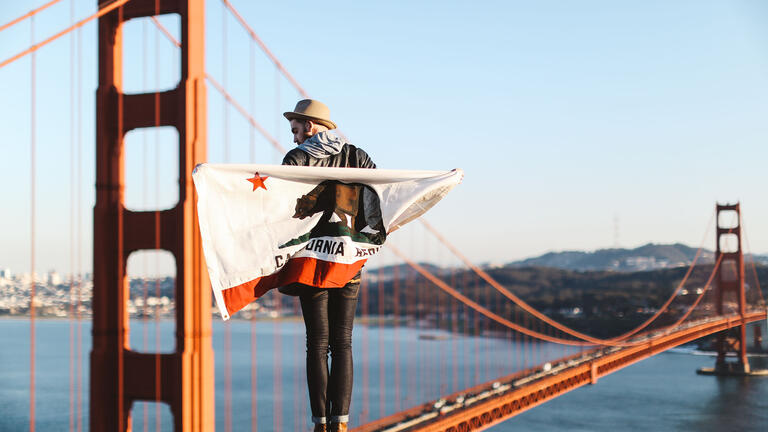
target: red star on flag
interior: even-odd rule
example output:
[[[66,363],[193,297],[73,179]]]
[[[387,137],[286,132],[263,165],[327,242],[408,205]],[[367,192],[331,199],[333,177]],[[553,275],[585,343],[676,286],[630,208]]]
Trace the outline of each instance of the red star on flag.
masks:
[[[260,187],[266,190],[268,190],[267,189],[264,183],[264,180],[268,179],[268,176],[260,177],[258,172],[256,172],[253,178],[246,179],[253,184],[253,191],[257,191],[255,190]]]

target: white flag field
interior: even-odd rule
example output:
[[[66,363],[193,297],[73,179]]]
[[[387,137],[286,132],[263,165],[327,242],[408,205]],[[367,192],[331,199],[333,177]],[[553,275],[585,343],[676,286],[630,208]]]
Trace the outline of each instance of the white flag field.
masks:
[[[196,167],[193,176],[198,196],[198,216],[204,254],[214,295],[222,316],[225,320],[271,289],[296,283],[321,288],[341,288],[359,272],[369,257],[377,253],[384,243],[388,234],[425,213],[462,180],[463,170],[439,171],[425,171],[260,165],[202,164]]]

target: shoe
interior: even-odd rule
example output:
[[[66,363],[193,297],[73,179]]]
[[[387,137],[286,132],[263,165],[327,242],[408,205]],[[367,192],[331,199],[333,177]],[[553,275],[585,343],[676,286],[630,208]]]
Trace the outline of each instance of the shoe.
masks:
[[[348,430],[348,426],[346,422],[341,422],[343,423],[332,423],[331,422],[329,431],[332,432],[347,432]]]
[[[328,431],[327,426],[326,424],[315,424],[314,427],[314,432],[326,432]]]

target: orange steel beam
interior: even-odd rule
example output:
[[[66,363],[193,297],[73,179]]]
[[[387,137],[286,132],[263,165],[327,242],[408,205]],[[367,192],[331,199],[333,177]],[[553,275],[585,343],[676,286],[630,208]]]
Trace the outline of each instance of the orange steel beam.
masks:
[[[262,126],[261,126],[249,112],[229,94],[223,86],[209,74],[206,73],[206,78],[217,91],[224,97],[225,101],[233,106],[242,116],[246,118],[251,125],[265,138],[270,142],[275,149],[283,153],[288,151]]]
[[[287,70],[256,33],[243,17],[228,0],[221,0],[225,6],[233,15],[250,36],[259,46],[262,50],[270,59],[278,69],[289,81],[300,94],[305,98],[309,98],[308,94]]]
[[[123,6],[99,18],[99,83],[97,94],[96,204],[94,210],[94,255],[93,342],[90,379],[90,431],[127,431],[131,429],[130,411],[134,401],[155,401],[169,404],[173,417],[174,431],[214,431],[214,407],[213,352],[211,342],[211,298],[197,226],[196,199],[191,176],[193,167],[206,160],[206,92],[204,66],[204,0],[118,0]],[[134,352],[129,345],[129,319],[126,307],[129,291],[126,269],[127,258],[133,251],[154,249],[168,250],[174,256],[176,264],[175,311],[176,315],[175,352],[162,354]],[[124,204],[124,136],[131,129],[172,125],[178,130],[179,202],[170,210],[138,212],[127,210]],[[122,59],[123,43],[122,24],[129,19],[170,13],[179,14],[181,23],[181,77],[177,88],[165,92],[128,95],[122,93]]]
[[[353,429],[353,432],[394,431],[444,432],[479,431],[500,423],[583,385],[596,383],[599,378],[661,352],[708,335],[752,322],[766,319],[766,310],[747,312],[744,316],[736,315],[699,321],[677,331],[650,338],[641,345],[621,348],[615,347],[594,350],[559,361],[563,364],[562,370],[556,366],[548,372],[538,368],[506,377],[447,396],[441,409],[435,408],[437,400]],[[478,402],[466,405],[472,398],[476,398]],[[457,403],[460,396],[465,402]]]
[[[114,11],[116,9],[124,5],[131,0],[117,0],[112,2],[99,4],[99,11],[80,21],[71,26],[36,44],[34,44],[25,50],[7,59],[0,63],[0,68],[1,68],[31,53],[76,29],[83,26],[94,19],[99,18]]]
[[[168,29],[164,26],[159,21],[155,16],[152,16],[151,19],[155,25],[167,39],[177,47],[181,47],[181,42],[175,39]]]
[[[47,3],[39,7],[34,9],[19,17],[1,26],[0,27],[0,32],[30,17],[31,17],[53,5],[61,1],[62,0],[52,0]]]

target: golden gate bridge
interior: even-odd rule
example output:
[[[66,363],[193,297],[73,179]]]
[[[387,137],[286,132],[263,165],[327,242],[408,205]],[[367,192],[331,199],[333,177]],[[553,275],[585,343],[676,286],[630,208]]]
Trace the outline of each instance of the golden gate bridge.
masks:
[[[36,59],[47,45],[63,37],[71,38],[71,105],[80,105],[75,76],[83,61],[74,32],[93,21],[98,23],[98,88],[96,96],[96,199],[93,216],[93,307],[88,427],[95,431],[135,430],[142,419],[133,407],[143,401],[168,405],[172,414],[174,431],[209,431],[215,428],[214,382],[224,380],[224,431],[234,430],[232,344],[230,324],[225,324],[224,377],[214,375],[210,292],[196,224],[195,197],[191,179],[192,167],[207,160],[207,92],[212,88],[224,102],[224,155],[229,158],[227,131],[230,108],[241,114],[252,135],[258,133],[279,152],[286,151],[256,118],[252,94],[247,108],[227,87],[226,72],[220,81],[205,69],[205,5],[203,0],[117,0],[100,3],[96,13],[73,21],[62,30],[37,41],[33,24],[30,45],[20,43],[18,53],[0,62],[0,72],[9,65],[28,61],[30,73],[30,152],[31,274],[35,268],[36,175],[39,158],[35,133],[37,109]],[[746,239],[739,204],[726,204],[715,207],[715,263],[699,263],[704,244],[667,300],[639,326],[610,338],[593,337],[548,317],[467,258],[427,221],[385,248],[393,266],[389,276],[374,268],[363,281],[360,302],[363,322],[362,383],[356,431],[464,431],[485,429],[641,360],[708,335],[717,335],[715,366],[700,373],[739,376],[760,373],[749,369],[746,324],[767,319],[754,261],[746,264],[742,244]],[[148,352],[145,315],[143,348],[132,347],[127,303],[130,298],[127,263],[131,254],[149,250],[168,250],[175,260],[175,349],[171,352]],[[131,210],[125,203],[125,137],[131,130],[173,127],[178,135],[178,203],[166,210]],[[179,53],[180,80],[171,90],[132,94],[124,92],[123,25],[131,20],[144,20]],[[401,371],[399,359],[424,352],[404,352],[396,332],[409,326],[479,336],[486,335],[510,342],[506,368],[497,368],[493,380],[481,380],[490,365],[477,349],[452,342],[451,353],[441,353],[437,375],[422,369]],[[294,417],[308,418],[300,369],[283,383],[281,348],[275,348],[274,403],[270,416],[258,416],[257,398],[256,329],[262,323],[250,315],[250,430],[304,428]],[[70,282],[70,390],[69,431],[85,428],[83,392],[81,285],[74,277]],[[303,98],[308,95],[229,0],[221,0],[224,22],[234,20],[249,41],[251,65],[257,47]],[[30,330],[29,430],[36,429],[36,282],[32,277],[29,302]],[[80,175],[81,139],[74,114],[70,168],[72,179]],[[1,26],[0,32],[26,22],[62,1],[53,0]],[[380,362],[376,372],[372,356],[394,350],[395,374],[389,378]],[[445,271],[416,262],[412,257],[419,247],[452,270]],[[373,339],[367,325],[390,326],[396,340]],[[162,15],[177,14],[181,23],[178,37],[161,23]],[[75,208],[81,199],[73,186],[70,232],[81,230]],[[679,295],[695,277],[704,282],[693,299]],[[460,349],[474,356],[470,367],[459,363]],[[368,389],[378,377],[378,410]],[[78,255],[81,245],[70,235],[71,256]],[[290,385],[300,389],[288,400],[283,390]],[[394,407],[386,408],[386,392],[394,394]],[[148,305],[149,285],[143,284],[143,305]],[[274,347],[283,343],[279,331],[274,332]],[[406,397],[406,393],[423,395],[422,400]],[[280,308],[281,302],[274,293],[271,301]],[[144,431],[150,427],[144,408]],[[255,159],[251,138],[251,160]]]

